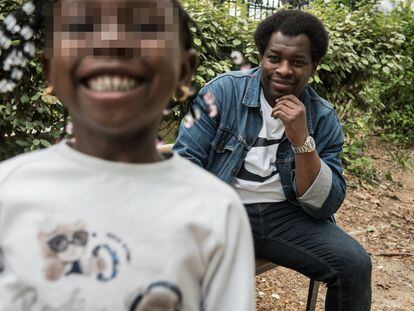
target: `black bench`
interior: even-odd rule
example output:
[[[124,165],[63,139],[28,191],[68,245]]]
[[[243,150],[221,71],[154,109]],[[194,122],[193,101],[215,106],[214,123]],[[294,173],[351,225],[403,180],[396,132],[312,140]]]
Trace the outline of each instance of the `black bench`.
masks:
[[[320,282],[310,279],[309,285],[307,302],[306,307],[306,311],[315,311],[318,293]],[[277,265],[267,261],[259,259],[256,259],[256,276],[276,268],[277,267],[279,267]]]

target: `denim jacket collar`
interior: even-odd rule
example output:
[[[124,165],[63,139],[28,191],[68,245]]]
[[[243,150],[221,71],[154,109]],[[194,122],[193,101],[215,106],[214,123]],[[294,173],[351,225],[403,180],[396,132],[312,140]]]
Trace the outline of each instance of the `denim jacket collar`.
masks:
[[[248,107],[255,108],[260,108],[260,92],[261,88],[260,81],[261,70],[257,67],[256,70],[251,71],[251,78],[248,85],[247,90],[243,99],[242,104]]]
[[[306,109],[307,125],[309,135],[313,135],[314,133],[311,114],[312,114],[311,95],[309,94],[310,90],[307,84],[305,87],[301,94],[299,98],[303,104],[304,104]]]
[[[256,68],[251,71],[251,78],[247,88],[247,90],[243,99],[242,104],[248,107],[253,108],[260,108],[260,96],[261,84],[260,80],[261,74],[261,68]],[[312,109],[311,104],[311,96],[309,93],[310,91],[307,84],[304,89],[299,98],[305,106],[306,110],[307,118],[307,123],[308,133],[313,136],[314,132],[312,123],[311,112]]]

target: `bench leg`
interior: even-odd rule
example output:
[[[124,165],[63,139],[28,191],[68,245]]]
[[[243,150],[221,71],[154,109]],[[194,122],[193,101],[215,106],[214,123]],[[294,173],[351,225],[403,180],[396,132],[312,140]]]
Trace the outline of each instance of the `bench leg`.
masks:
[[[308,297],[307,302],[306,311],[315,311],[318,293],[320,282],[310,279],[310,281],[308,293]]]

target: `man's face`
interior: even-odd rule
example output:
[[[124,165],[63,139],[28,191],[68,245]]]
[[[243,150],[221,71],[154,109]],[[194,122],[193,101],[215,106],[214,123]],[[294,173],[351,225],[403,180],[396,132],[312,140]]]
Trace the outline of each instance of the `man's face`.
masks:
[[[293,95],[299,97],[314,70],[315,66],[312,62],[310,40],[306,35],[290,36],[283,35],[281,32],[276,32],[271,35],[267,48],[261,58],[261,65],[262,69],[261,78],[261,82],[265,96],[270,105],[274,105],[276,99],[285,95]]]
[[[49,81],[53,86],[55,92],[69,111],[74,124],[75,134],[81,131],[98,133],[115,136],[132,134],[150,126],[156,126],[166,104],[182,81],[184,63],[187,62],[186,52],[181,48],[177,13],[169,0],[117,0],[62,0],[53,7],[53,38],[49,37],[50,42],[46,51],[46,65]]]

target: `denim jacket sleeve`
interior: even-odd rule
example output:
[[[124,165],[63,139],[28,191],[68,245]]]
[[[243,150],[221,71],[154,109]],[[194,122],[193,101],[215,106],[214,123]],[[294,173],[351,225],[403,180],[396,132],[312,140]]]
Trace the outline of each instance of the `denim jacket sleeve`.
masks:
[[[177,152],[183,157],[191,161],[200,167],[207,168],[209,159],[209,156],[213,140],[219,126],[219,120],[218,116],[214,117],[210,117],[208,114],[206,105],[203,98],[206,93],[211,92],[209,85],[205,85],[199,92],[196,98],[192,103],[192,107],[200,112],[200,118],[189,128],[184,125],[184,121],[180,123],[179,134],[175,144],[173,150]],[[218,110],[218,113],[220,113],[219,105],[216,102]]]
[[[298,197],[298,201],[304,210],[313,217],[317,219],[326,219],[333,215],[341,205],[345,197],[346,190],[346,186],[342,171],[341,155],[344,138],[341,125],[335,112],[331,109],[327,109],[328,113],[321,117],[316,127],[314,134],[314,138],[316,142],[316,146],[321,162],[321,170],[315,181],[308,190],[302,197]],[[297,194],[295,178],[293,178],[293,186]]]

